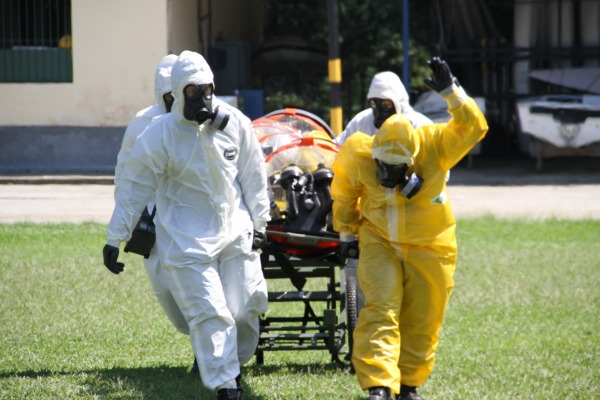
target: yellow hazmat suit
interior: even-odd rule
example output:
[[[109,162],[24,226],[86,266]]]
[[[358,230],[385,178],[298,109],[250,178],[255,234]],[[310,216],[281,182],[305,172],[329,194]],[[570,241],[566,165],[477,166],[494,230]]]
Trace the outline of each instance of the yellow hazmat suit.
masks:
[[[424,126],[415,131],[406,116],[397,114],[387,119],[373,138],[360,132],[351,136],[341,148],[333,167],[334,175],[332,185],[334,229],[344,235],[358,234],[360,255],[358,270],[359,283],[364,293],[366,302],[353,334],[354,344],[352,360],[361,389],[381,386],[390,387],[395,394],[399,393],[400,385],[419,386],[426,381],[432,370],[445,309],[452,290],[457,250],[455,232],[455,221],[446,190],[447,171],[460,161],[477,142],[483,138],[488,129],[485,118],[473,99],[469,98],[460,87],[454,85],[440,93],[448,103],[452,119],[447,123]],[[389,189],[382,186],[377,176],[377,165],[374,158],[390,164],[405,164],[409,166],[408,175],[414,172],[424,180],[423,185],[416,195],[409,199],[401,195],[397,187]]]

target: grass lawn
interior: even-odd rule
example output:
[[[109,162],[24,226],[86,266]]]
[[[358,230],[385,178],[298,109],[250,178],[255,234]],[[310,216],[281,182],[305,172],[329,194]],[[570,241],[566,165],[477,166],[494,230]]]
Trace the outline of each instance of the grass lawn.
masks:
[[[193,357],[188,338],[178,333],[170,324],[155,300],[140,256],[121,253],[127,269],[118,276],[111,274],[102,264],[101,252],[105,238],[105,227],[100,224],[0,224],[0,399],[213,399],[215,395],[202,388],[200,380],[188,373]],[[455,277],[456,285],[448,310],[433,374],[420,391],[426,399],[600,399],[600,221],[524,221],[477,218],[458,221],[459,261]],[[244,367],[245,399],[365,399],[355,377],[332,364],[328,353],[319,351],[265,352],[265,364],[259,365],[253,361]],[[272,291],[276,282],[268,281]]]

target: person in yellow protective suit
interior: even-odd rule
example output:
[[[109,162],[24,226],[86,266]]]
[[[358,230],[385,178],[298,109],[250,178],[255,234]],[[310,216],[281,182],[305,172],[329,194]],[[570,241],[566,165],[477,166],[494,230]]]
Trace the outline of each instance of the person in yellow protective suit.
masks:
[[[433,124],[433,121],[423,114],[414,110],[410,104],[410,97],[399,76],[391,71],[383,71],[375,74],[371,81],[367,95],[369,108],[363,110],[354,116],[346,126],[343,132],[335,138],[335,142],[341,145],[356,132],[361,132],[370,136],[374,135],[387,118],[397,113],[405,115],[411,122],[415,130],[421,126]],[[348,258],[343,271],[347,278],[357,279],[357,271],[358,259]],[[359,313],[364,305],[364,297],[360,284],[356,284],[357,309]]]
[[[334,229],[340,233],[342,255],[359,257],[358,279],[365,296],[365,306],[361,311],[353,336],[352,362],[361,388],[369,391],[369,400],[386,400],[396,393],[397,399],[422,400],[416,389],[426,381],[433,369],[435,353],[446,307],[452,290],[457,251],[455,232],[455,220],[446,191],[446,174],[486,134],[488,127],[484,116],[472,98],[468,97],[453,76],[447,64],[438,57],[427,62],[433,78],[424,82],[445,99],[452,118],[448,123],[423,126],[415,130],[405,115],[397,114],[388,118],[373,137],[358,131],[344,143],[333,165],[334,175],[332,185]]]

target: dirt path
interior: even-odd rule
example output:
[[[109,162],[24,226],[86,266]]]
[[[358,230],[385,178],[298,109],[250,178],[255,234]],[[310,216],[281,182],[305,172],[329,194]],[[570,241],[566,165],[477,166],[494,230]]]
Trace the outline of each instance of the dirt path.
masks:
[[[536,219],[553,217],[567,219],[582,219],[587,218],[600,219],[600,185],[583,185],[538,185],[516,186],[449,186],[448,190],[456,218],[480,216],[488,214],[504,218],[532,218]]]
[[[460,185],[449,185],[448,192],[457,218],[482,216],[489,214],[500,217],[515,218],[525,217],[538,219],[552,217],[570,219],[578,219],[587,218],[600,219],[600,184],[576,184],[572,185],[466,186]],[[23,221],[40,222],[80,222],[89,221],[108,223],[114,205],[112,185],[52,184],[38,185],[19,184],[17,185],[0,185],[0,223],[11,223]]]

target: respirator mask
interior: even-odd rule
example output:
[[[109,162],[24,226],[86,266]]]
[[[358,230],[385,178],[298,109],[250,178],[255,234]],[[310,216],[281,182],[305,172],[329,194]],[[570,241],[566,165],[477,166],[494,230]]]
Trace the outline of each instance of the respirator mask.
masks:
[[[409,199],[413,197],[421,188],[424,180],[415,173],[411,173],[411,177],[407,176],[408,170],[408,164],[397,164],[399,165],[388,164],[380,160],[376,159],[377,169],[377,177],[381,185],[387,188],[392,188],[399,186],[400,194]]]
[[[375,127],[379,129],[388,118],[393,115],[396,114],[396,110],[393,101],[388,99],[372,98],[368,100],[374,116],[374,123]]]
[[[218,130],[223,130],[227,124],[229,119],[229,114],[224,111],[220,112],[217,106],[213,111],[212,104],[212,100],[215,87],[211,84],[204,84],[200,85],[190,84],[183,89],[184,97],[184,103],[183,112],[184,116],[187,120],[194,121],[201,124],[209,120],[215,125]]]

